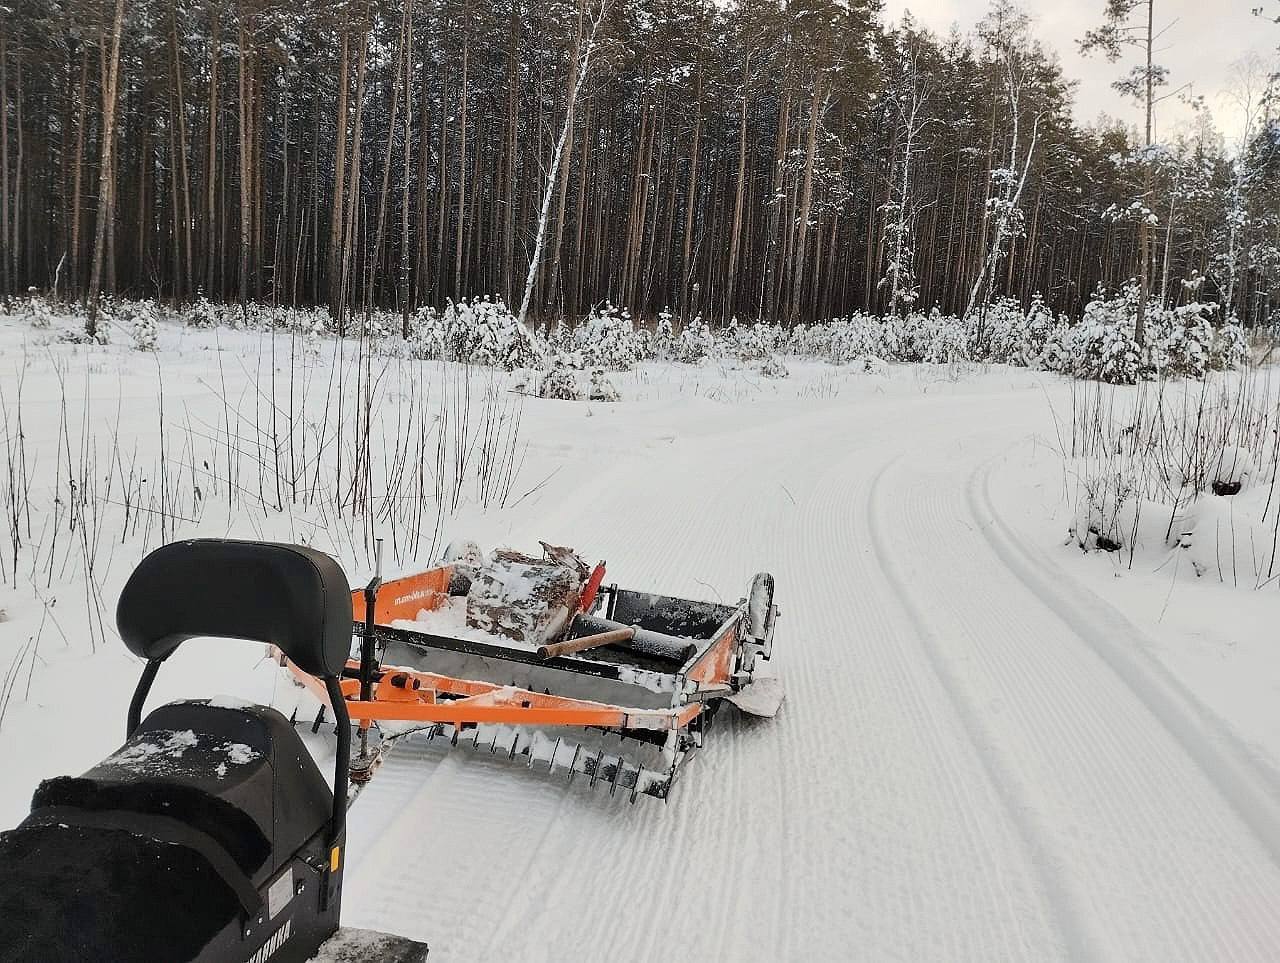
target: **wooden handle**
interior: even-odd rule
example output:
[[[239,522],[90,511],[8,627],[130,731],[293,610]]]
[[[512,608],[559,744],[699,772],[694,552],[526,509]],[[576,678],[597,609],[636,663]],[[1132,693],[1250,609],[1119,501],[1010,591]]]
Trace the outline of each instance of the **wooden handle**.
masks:
[[[628,627],[542,646],[538,647],[537,654],[540,659],[548,659],[582,651],[613,643],[629,641],[635,636],[635,629]]]

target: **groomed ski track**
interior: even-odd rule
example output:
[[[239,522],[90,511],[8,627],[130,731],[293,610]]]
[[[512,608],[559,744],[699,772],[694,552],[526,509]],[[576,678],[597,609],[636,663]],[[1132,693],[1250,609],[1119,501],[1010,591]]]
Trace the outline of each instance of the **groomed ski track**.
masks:
[[[686,768],[669,804],[618,798],[481,753],[413,740],[399,747],[351,812],[345,922],[428,940],[436,960],[622,960],[1275,960],[1280,938],[1280,792],[1269,773],[1149,658],[1139,630],[1056,568],[1053,547],[1027,543],[1001,514],[999,460],[1014,440],[1045,429],[1045,407],[1022,393],[842,403],[779,412],[760,424],[676,437],[633,456],[609,452],[604,470],[509,538],[516,546],[549,537],[610,561],[610,576],[625,585],[735,602],[757,569],[776,573],[781,609],[775,660],[788,700],[772,722],[721,713],[706,747]]]

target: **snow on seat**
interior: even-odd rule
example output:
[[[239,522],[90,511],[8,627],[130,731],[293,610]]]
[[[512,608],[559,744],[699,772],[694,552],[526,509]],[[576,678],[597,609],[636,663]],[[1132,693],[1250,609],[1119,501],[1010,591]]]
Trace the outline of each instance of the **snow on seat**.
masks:
[[[229,708],[200,701],[170,703],[153,711],[123,746],[80,777],[59,777],[42,782],[33,799],[33,811],[50,806],[69,806],[87,810],[125,812],[174,818],[213,838],[232,857],[243,872],[261,882],[279,867],[268,864],[271,852],[290,853],[325,825],[332,803],[332,795],[288,721],[276,711],[259,707]]]

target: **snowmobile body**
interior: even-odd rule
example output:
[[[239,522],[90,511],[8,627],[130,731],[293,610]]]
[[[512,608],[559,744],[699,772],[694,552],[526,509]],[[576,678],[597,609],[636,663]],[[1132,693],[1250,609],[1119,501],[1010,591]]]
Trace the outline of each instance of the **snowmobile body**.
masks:
[[[209,961],[213,963],[299,963],[308,959],[413,961],[426,959],[426,945],[380,934],[340,931],[350,730],[338,698],[338,760],[332,792],[289,721],[272,708],[215,700],[170,703],[142,718],[143,705],[160,665],[183,641],[196,635],[271,641],[336,694],[350,639],[350,589],[337,563],[310,548],[201,539],[162,547],[142,561],[122,593],[116,618],[124,642],[147,662],[130,707],[125,745],[81,776],[49,778],[36,790],[30,816],[16,829],[0,834],[0,958],[9,961]]]

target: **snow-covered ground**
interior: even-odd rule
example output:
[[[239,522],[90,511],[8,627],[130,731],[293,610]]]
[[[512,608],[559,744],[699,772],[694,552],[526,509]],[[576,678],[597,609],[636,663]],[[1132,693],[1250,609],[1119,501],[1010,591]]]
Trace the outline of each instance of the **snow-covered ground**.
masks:
[[[614,377],[621,404],[554,402],[509,393],[518,378],[499,374],[492,403],[520,413],[518,471],[504,507],[481,508],[478,484],[469,480],[441,530],[489,545],[534,546],[541,537],[608,561],[610,577],[625,586],[736,602],[757,570],[776,574],[781,611],[774,656],[788,699],[773,721],[724,714],[667,803],[626,801],[488,756],[412,740],[396,751],[351,812],[344,922],[427,940],[440,960],[485,960],[516,952],[526,959],[1273,959],[1280,942],[1280,591],[1239,589],[1142,556],[1132,568],[1063,543],[1071,520],[1052,412],[1071,409],[1066,381],[1022,369],[895,365],[878,374],[787,359],[792,377],[775,381],[728,365],[647,365]],[[305,539],[340,556],[354,584],[370,574],[361,534],[322,503],[292,509],[270,481],[264,509],[259,479],[276,457],[253,447],[269,420],[273,340],[262,333],[162,328],[159,354],[51,343],[49,334],[0,321],[0,379],[13,443],[19,378],[32,507],[17,570],[0,589],[0,707],[0,824],[19,821],[40,777],[83,769],[118,747],[138,664],[112,635],[113,602],[133,563],[165,537],[195,534]],[[101,533],[92,579],[84,574],[83,529],[50,532],[56,512],[40,481],[87,459],[105,490],[100,451],[138,452],[138,468],[157,484],[162,379],[168,484],[176,527],[150,513],[121,538],[123,466],[102,498]],[[220,694],[267,700],[283,682],[254,645],[192,642],[162,671],[153,699]],[[459,384],[456,368],[372,359],[385,430],[423,387],[446,394]],[[314,438],[329,437],[321,416],[333,366],[329,342],[318,359],[301,357]],[[290,339],[275,339],[276,417],[285,420]],[[360,433],[359,404],[349,404],[343,446]],[[234,448],[244,463],[205,464]],[[402,548],[397,567],[428,560]]]

